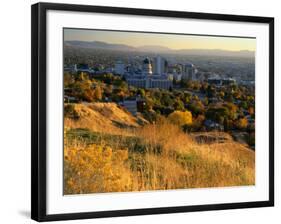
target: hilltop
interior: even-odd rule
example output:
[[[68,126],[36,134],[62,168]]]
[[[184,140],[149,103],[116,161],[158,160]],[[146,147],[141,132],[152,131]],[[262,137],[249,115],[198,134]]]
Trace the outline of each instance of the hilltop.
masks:
[[[140,127],[140,122],[148,122],[139,115],[136,117],[132,116],[130,113],[120,106],[115,103],[101,103],[98,102],[94,103],[70,104],[65,104],[65,108],[71,105],[71,109],[65,113],[65,126],[69,128],[86,128],[92,131],[99,132],[104,132],[114,134],[127,133],[128,135],[127,129],[132,129]]]

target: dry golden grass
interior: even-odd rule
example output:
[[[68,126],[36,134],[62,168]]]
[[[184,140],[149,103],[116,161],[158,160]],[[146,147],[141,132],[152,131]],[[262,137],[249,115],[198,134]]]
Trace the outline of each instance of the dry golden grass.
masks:
[[[132,128],[140,127],[136,118],[131,115],[127,112],[118,107],[115,103],[89,103],[87,104],[72,104],[75,110],[79,117],[78,119],[64,118],[65,127],[72,128],[86,128],[92,131],[99,131],[97,132],[116,134],[129,135]]]
[[[170,123],[164,120],[162,120],[154,124],[148,124],[141,128],[136,131],[136,134],[144,140],[144,142],[148,143],[153,146],[157,145],[161,145],[165,154],[169,154],[169,151],[185,152],[194,147],[196,143],[177,126]]]
[[[65,148],[64,157],[64,194],[78,194],[97,192],[109,192],[126,191],[131,189],[131,173],[128,167],[124,162],[128,157],[128,150],[117,150],[113,152],[111,148],[102,146],[93,145],[89,147],[79,148]]]
[[[64,158],[65,160],[64,169],[64,194],[71,194],[134,191],[161,190],[191,188],[214,187],[255,185],[255,152],[243,145],[234,141],[229,138],[224,143],[202,144],[198,144],[178,127],[163,119],[155,124],[148,124],[144,126],[133,129],[127,129],[124,133],[118,132],[122,139],[109,146],[101,134],[101,141],[89,145],[79,139],[75,139],[71,141],[65,136]],[[134,142],[128,141],[128,136],[133,136],[139,139],[145,151],[136,151]],[[110,128],[107,133],[112,134],[116,134]],[[125,148],[121,142],[127,139]],[[86,128],[81,122],[79,127]],[[107,130],[102,129],[105,133]]]

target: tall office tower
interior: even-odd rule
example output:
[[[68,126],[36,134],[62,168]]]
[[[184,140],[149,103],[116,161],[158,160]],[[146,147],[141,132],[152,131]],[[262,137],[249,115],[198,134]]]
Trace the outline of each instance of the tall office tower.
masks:
[[[153,63],[153,73],[160,75],[165,74],[163,73],[167,73],[168,64],[167,60],[160,56],[158,56],[154,58]]]
[[[195,66],[191,63],[186,63],[184,66],[182,79],[187,80],[195,80],[195,69],[196,71]]]

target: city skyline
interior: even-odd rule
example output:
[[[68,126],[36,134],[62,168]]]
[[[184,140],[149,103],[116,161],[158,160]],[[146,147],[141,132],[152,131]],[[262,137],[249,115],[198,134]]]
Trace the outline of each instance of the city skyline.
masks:
[[[66,28],[64,31],[64,41],[74,41],[72,40],[81,41],[99,41],[108,43],[113,44],[122,44],[134,47],[151,46],[159,46],[169,48],[173,50],[194,49],[215,50],[238,51],[255,51],[256,47],[256,38],[232,37],[206,36],[183,34],[175,34],[153,33],[135,32],[119,31],[97,30],[75,29]]]

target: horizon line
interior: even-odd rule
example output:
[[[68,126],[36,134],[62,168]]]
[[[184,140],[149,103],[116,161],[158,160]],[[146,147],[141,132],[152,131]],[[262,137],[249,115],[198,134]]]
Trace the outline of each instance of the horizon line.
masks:
[[[104,41],[94,40],[89,41],[73,39],[74,40],[64,40],[64,42],[69,42],[73,41],[86,42],[90,43],[94,42],[98,42],[107,44],[118,45],[124,45],[128,47],[136,48],[136,49],[144,47],[151,47],[149,46],[156,47],[162,47],[167,49],[168,50],[175,51],[192,50],[215,50],[219,51],[236,52],[240,52],[242,51],[253,52],[254,54],[255,50],[242,49],[240,50],[229,50],[217,48],[191,48],[173,49],[163,45],[148,45],[150,44],[139,46],[134,46],[126,44],[120,43],[112,43]]]

